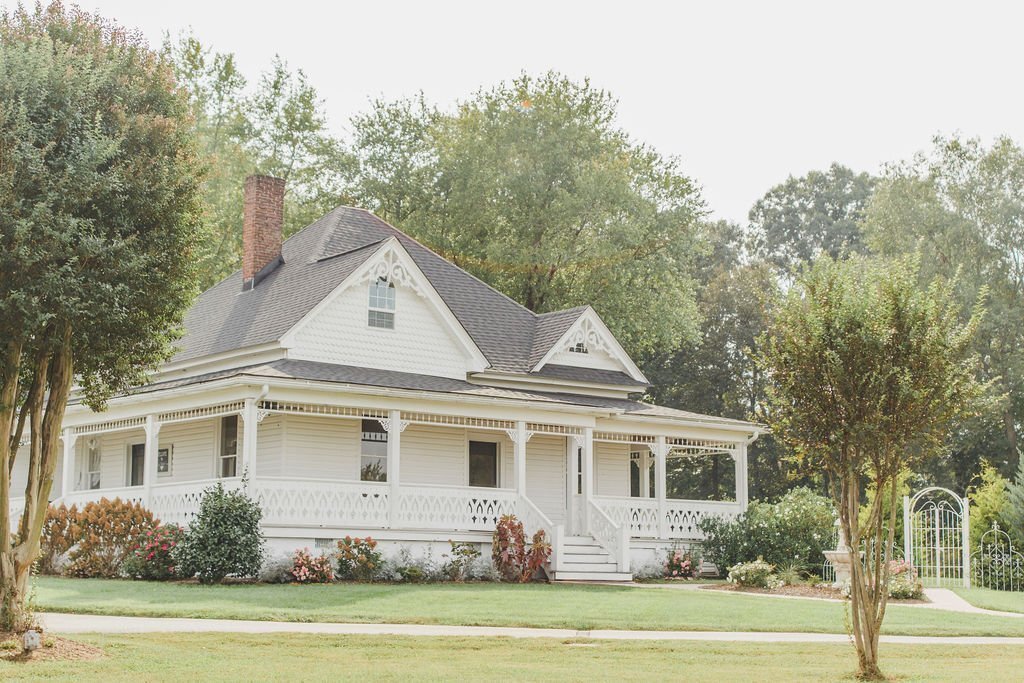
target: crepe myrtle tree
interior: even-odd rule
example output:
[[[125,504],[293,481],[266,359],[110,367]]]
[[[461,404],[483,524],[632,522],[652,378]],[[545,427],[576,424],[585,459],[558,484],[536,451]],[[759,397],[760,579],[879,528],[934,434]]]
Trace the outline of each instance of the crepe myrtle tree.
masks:
[[[764,339],[761,362],[770,376],[768,421],[801,466],[826,474],[849,547],[852,566],[850,620],[862,678],[881,678],[878,662],[879,634],[887,605],[890,551],[894,542],[899,475],[945,450],[952,425],[975,407],[986,389],[975,382],[976,361],[969,350],[982,313],[980,301],[965,324],[950,283],[935,281],[925,289],[918,285],[918,260],[911,258],[887,261],[855,257],[841,263],[826,257],[806,269],[783,299]],[[858,514],[868,486],[876,492],[865,515]]]
[[[172,340],[193,293],[192,256],[200,225],[198,164],[191,138],[187,98],[176,85],[170,65],[133,34],[101,18],[56,4],[29,10],[20,7],[0,15],[0,537],[0,630],[25,628],[30,618],[25,603],[29,571],[37,555],[58,453],[62,421],[74,378],[87,405],[99,410],[111,394],[143,380],[144,372],[169,356]],[[11,513],[11,474],[16,457],[28,457],[24,509]],[[18,456],[19,445],[27,440],[29,449]]]

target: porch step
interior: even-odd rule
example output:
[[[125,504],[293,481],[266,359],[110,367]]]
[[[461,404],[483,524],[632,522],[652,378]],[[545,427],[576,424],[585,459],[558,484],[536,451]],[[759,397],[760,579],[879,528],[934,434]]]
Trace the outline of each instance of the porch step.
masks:
[[[563,547],[563,557],[565,562],[570,563],[601,563],[605,564],[609,563],[614,565],[615,561],[605,552],[597,552],[577,553],[566,551]]]
[[[564,571],[577,572],[604,573],[613,573],[617,572],[617,564],[613,562],[597,561],[599,562],[577,562],[575,559],[563,562]]]
[[[630,582],[633,578],[631,573],[627,572],[610,572],[560,571],[555,573],[553,580],[558,581],[606,582]]]

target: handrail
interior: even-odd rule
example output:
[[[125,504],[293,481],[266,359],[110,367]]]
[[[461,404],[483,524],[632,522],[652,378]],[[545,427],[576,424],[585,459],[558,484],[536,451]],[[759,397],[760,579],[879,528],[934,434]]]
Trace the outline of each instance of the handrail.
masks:
[[[524,494],[518,496],[519,506],[519,516],[528,534],[531,528],[538,527],[543,530],[547,536],[552,548],[552,554],[548,564],[553,567],[556,572],[562,569],[561,559],[564,531],[561,525],[556,526],[548,516],[531,500]]]
[[[593,499],[588,501],[587,518],[587,527],[590,534],[616,561],[620,572],[629,572],[630,558],[629,528],[625,525],[619,526],[609,516]]]

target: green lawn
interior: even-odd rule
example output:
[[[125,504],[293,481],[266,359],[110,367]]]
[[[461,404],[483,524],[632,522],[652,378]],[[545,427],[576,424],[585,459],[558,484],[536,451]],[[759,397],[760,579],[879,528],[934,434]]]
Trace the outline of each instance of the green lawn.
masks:
[[[479,584],[383,585],[349,584],[304,586],[282,585],[243,585],[225,586],[40,577],[37,582],[35,604],[38,610],[106,614],[301,621],[409,623],[552,627],[587,629],[845,632],[845,604],[810,600],[788,600],[759,596],[652,588],[535,584],[527,585]],[[892,605],[886,616],[886,634],[1024,636],[1024,619],[955,613]]]
[[[983,588],[974,588],[966,589],[961,587],[953,589],[955,593],[973,605],[981,608],[1009,612],[1024,613],[1024,592],[1000,591]]]
[[[250,680],[271,681],[316,680],[612,680],[803,681],[854,680],[855,658],[850,645],[724,643],[653,641],[649,642],[563,641],[543,639],[378,637],[368,636],[208,634],[159,634],[75,637],[103,648],[107,655],[97,661],[0,663],[0,680],[149,681],[192,681]],[[885,672],[901,681],[1003,681],[1024,671],[1024,647],[934,646],[882,645],[882,664]]]

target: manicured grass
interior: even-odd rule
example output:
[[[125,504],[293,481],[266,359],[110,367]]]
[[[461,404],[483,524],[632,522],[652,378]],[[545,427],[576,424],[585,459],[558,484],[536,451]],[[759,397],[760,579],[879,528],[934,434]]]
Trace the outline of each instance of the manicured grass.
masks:
[[[1024,613],[1024,592],[1016,591],[1000,591],[983,588],[953,588],[954,592],[968,602],[977,607],[987,609],[1008,612]]]
[[[382,623],[418,623],[606,629],[744,631],[845,632],[846,605],[839,603],[731,594],[716,591],[655,588],[533,584],[529,585],[478,584],[386,585],[348,584],[300,586],[292,585],[249,585],[205,586],[189,584],[71,579],[39,577],[35,604],[38,610],[104,614],[271,620]],[[1024,636],[1024,620],[976,614],[961,614],[902,606],[890,606],[883,631],[891,634]]]
[[[235,680],[285,681],[300,680],[608,680],[641,681],[677,679],[719,681],[851,681],[856,662],[850,645],[773,644],[651,641],[647,642],[565,641],[539,639],[370,637],[366,636],[256,635],[204,633],[200,634],[89,635],[75,638],[104,648],[107,656],[93,661],[10,663],[0,662],[0,680],[148,681]],[[912,646],[882,645],[882,665],[886,673],[903,681],[1006,681],[1024,669],[1024,647],[998,646]]]

